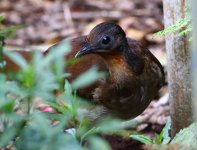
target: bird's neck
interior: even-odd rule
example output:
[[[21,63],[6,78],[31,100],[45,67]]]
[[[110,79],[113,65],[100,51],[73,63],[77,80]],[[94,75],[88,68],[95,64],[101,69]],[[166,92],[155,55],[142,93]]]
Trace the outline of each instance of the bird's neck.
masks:
[[[131,69],[128,65],[124,58],[123,54],[121,53],[123,52],[118,52],[110,55],[106,55],[102,56],[104,58],[109,70],[109,77],[110,75],[109,79],[113,81],[111,82],[117,83],[121,83],[123,81],[127,81],[124,79],[128,79],[131,75],[132,77],[133,73]]]

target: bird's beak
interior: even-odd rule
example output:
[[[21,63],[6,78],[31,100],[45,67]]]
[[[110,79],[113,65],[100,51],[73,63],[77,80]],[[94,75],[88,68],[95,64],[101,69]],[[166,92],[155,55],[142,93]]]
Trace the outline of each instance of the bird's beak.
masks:
[[[93,47],[89,45],[87,45],[83,47],[76,53],[75,58],[88,54],[92,53],[96,48]]]

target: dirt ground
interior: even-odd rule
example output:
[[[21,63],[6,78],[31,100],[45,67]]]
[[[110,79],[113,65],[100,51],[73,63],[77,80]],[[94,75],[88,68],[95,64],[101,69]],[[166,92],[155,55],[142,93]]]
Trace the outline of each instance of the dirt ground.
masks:
[[[141,42],[150,49],[157,58],[161,61],[162,65],[166,68],[166,58],[164,38],[155,36],[154,33],[163,29],[163,17],[162,0],[95,0],[21,0],[0,0],[0,15],[5,17],[4,26],[0,27],[1,28],[12,25],[23,24],[26,26],[17,32],[15,37],[6,40],[6,45],[9,47],[15,47],[24,49],[30,46],[42,47],[44,44],[48,46],[69,37],[74,37],[80,35],[86,34],[97,24],[105,21],[117,23],[124,29],[128,37],[135,39]],[[159,133],[163,127],[166,121],[166,118],[169,114],[167,86],[164,86],[161,90],[160,94],[155,98],[143,114],[136,118],[139,123],[136,130],[151,137],[154,137],[155,133]],[[130,149],[142,149],[141,143],[130,139],[125,139],[115,136],[105,136],[111,145],[113,149],[123,150]]]

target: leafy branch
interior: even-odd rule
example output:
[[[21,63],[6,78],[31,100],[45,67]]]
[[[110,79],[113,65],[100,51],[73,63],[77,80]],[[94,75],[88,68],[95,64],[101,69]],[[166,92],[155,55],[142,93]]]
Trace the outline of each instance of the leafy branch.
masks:
[[[168,34],[174,33],[178,33],[181,36],[187,35],[191,35],[192,29],[192,20],[191,13],[189,9],[187,9],[187,12],[185,17],[180,19],[172,25],[167,27],[163,30],[156,33],[154,34],[157,36],[164,36]],[[192,40],[192,37],[190,37],[189,40]]]

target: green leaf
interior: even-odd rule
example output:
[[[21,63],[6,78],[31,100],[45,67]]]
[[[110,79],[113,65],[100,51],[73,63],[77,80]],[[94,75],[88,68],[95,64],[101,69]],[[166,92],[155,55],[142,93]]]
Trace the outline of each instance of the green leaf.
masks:
[[[50,106],[57,110],[59,112],[63,113],[63,114],[69,111],[65,108],[65,109],[60,106],[54,102],[47,101],[46,103]]]
[[[19,66],[23,69],[26,69],[28,67],[28,63],[27,62],[21,55],[16,52],[11,52],[5,51],[4,54],[17,64]]]
[[[29,121],[27,125],[22,131],[19,136],[18,140],[16,141],[16,145],[17,149],[24,150],[34,150],[38,149],[47,150],[56,150],[54,149],[61,150],[82,150],[82,148],[77,141],[72,135],[64,133],[63,131],[65,126],[61,125],[51,126],[51,125],[48,119],[41,113],[34,113]]]
[[[63,57],[70,52],[70,47],[68,41],[65,42],[62,42],[62,43],[56,46],[52,47],[45,57],[43,61],[43,65],[45,65],[49,64],[54,61],[59,59],[61,57],[65,58]]]
[[[86,138],[91,135],[97,132],[98,132],[98,128],[94,127],[90,129],[83,134],[82,134],[80,139],[80,143],[83,143]],[[78,132],[79,132],[79,131],[78,130]]]
[[[72,88],[70,84],[67,80],[65,80],[64,91],[65,89],[65,94],[70,95],[72,95]]]
[[[161,133],[161,135],[163,139],[162,144],[168,144],[169,143],[171,138],[170,138],[169,134],[171,127],[171,120],[169,116],[167,119],[167,120],[166,124]]]
[[[116,131],[121,129],[124,128],[124,123],[123,125],[122,120],[120,120],[112,118],[105,118],[97,124],[97,128],[99,129],[99,132],[106,133],[112,133],[116,132]]]
[[[90,142],[90,150],[111,150],[111,148],[109,144],[103,139],[99,137],[93,136],[95,137],[92,137],[88,138],[89,144]]]
[[[13,111],[15,102],[14,100],[9,100],[7,101],[0,101],[0,112],[9,113]]]
[[[0,86],[0,98],[1,100],[5,99],[7,93],[12,92],[10,93],[17,95],[15,96],[24,97],[25,93],[26,92],[22,90],[15,81],[10,82],[6,81],[5,75],[4,74],[0,74],[0,81],[1,85],[2,85],[4,86]]]
[[[190,8],[188,8],[190,7],[186,8],[186,13],[185,17],[180,19],[173,24],[167,27],[165,27],[165,29],[154,34],[155,35],[159,36],[163,36],[171,33],[177,33],[181,36],[190,34],[192,30],[192,20]]]
[[[161,144],[162,142],[162,140],[163,132],[159,133],[161,134],[156,134],[154,139],[153,140],[153,144]]]
[[[7,37],[11,36],[14,32],[15,31],[17,30],[25,27],[24,25],[18,25],[10,27],[0,30],[0,35],[3,36]]]
[[[95,67],[93,67],[91,68],[84,73],[80,75],[77,79],[74,80],[71,84],[74,89],[78,89],[83,88],[89,85],[90,85],[95,82],[99,79],[101,79],[105,77],[105,74],[101,72],[98,72],[98,69]]]
[[[64,88],[65,94],[65,98],[64,100],[67,104],[69,111],[72,115],[73,118],[75,118],[77,114],[77,110],[79,106],[78,107],[78,102],[79,102],[76,98],[76,90],[74,90],[73,92],[72,87],[68,81],[66,79],[65,82]]]
[[[4,88],[1,89],[2,86],[0,88],[0,100],[4,100],[7,92]],[[3,85],[7,84],[6,83],[6,75],[2,74],[0,74],[0,84]]]
[[[131,138],[135,140],[139,141],[145,144],[153,144],[153,142],[150,138],[143,135],[130,135]]]
[[[9,143],[9,142],[14,140],[16,137],[18,133],[19,132],[20,132],[22,125],[23,127],[24,121],[20,116],[19,116],[15,113],[11,113],[3,115],[1,113],[0,118],[1,125],[3,125],[3,132],[1,132],[0,137],[1,141],[0,139],[0,147],[6,147]]]
[[[7,129],[3,131],[4,132],[0,134],[0,140],[1,138],[0,143],[0,147],[3,148],[1,147],[6,147],[6,145],[8,145],[11,140],[15,137],[17,132],[17,128],[12,126],[11,128],[7,128]]]

